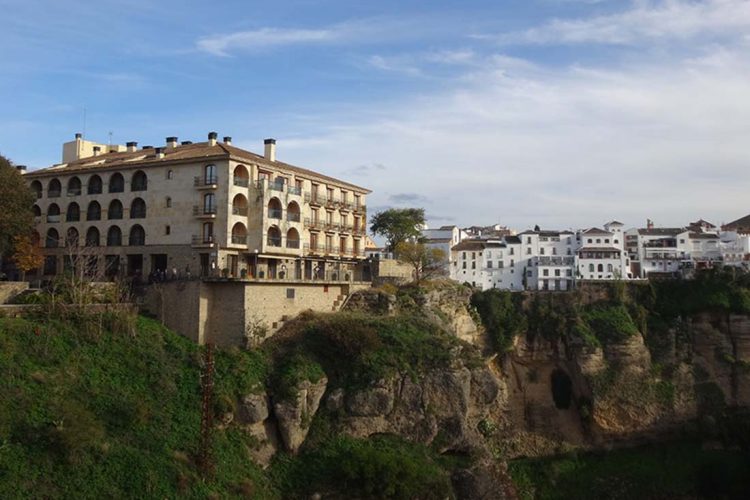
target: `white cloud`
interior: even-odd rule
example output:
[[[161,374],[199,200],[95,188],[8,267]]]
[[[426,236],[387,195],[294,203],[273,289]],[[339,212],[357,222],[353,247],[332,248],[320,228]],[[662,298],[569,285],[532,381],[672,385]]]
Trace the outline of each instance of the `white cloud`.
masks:
[[[348,31],[344,29],[294,29],[262,28],[257,30],[237,32],[228,34],[203,37],[196,42],[197,49],[218,56],[227,56],[231,50],[241,50],[250,51],[279,46],[299,44],[322,43],[340,38]]]
[[[479,35],[475,37],[492,40],[505,44],[567,44],[598,43],[624,45],[640,44],[648,40],[682,40],[701,35],[722,37],[731,36],[743,36],[750,27],[750,3],[746,0],[708,0],[698,1],[672,0],[652,1],[642,0],[634,2],[634,7],[620,13],[580,19],[555,19],[541,26],[518,32],[495,35]]]
[[[387,206],[404,193],[416,193],[424,197],[417,202],[429,212],[455,216],[458,224],[504,222],[521,228],[536,225],[560,228],[600,224],[613,217],[636,226],[649,217],[662,224],[683,224],[700,216],[718,223],[742,216],[747,211],[746,192],[750,179],[750,151],[747,146],[750,106],[747,82],[750,78],[750,58],[741,50],[715,48],[698,57],[632,64],[615,68],[572,66],[560,69],[546,68],[513,59],[487,57],[484,67],[474,67],[447,92],[421,94],[392,105],[377,104],[357,111],[321,116],[297,135],[305,139],[303,148],[291,147],[280,137],[279,154],[288,160],[346,178],[353,166],[380,162],[389,166],[388,175],[373,172],[356,182],[372,189],[371,206]]]

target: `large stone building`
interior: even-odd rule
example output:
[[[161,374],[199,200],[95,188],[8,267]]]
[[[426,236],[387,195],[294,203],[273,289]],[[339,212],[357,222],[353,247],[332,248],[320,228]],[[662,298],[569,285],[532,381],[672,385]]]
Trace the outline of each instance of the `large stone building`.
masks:
[[[99,250],[94,255],[96,269],[106,274],[143,277],[158,271],[170,274],[244,278],[349,281],[360,280],[358,262],[364,259],[364,241],[366,233],[366,196],[370,190],[277,160],[275,139],[267,139],[263,156],[232,146],[229,136],[220,141],[213,131],[205,143],[178,142],[176,137],[168,137],[164,146],[138,148],[134,141],[124,146],[99,145],[82,139],[80,135],[63,146],[63,163],[24,175],[37,198],[34,208],[37,231],[46,255],[42,274],[51,277],[70,265],[69,250],[74,242]]]

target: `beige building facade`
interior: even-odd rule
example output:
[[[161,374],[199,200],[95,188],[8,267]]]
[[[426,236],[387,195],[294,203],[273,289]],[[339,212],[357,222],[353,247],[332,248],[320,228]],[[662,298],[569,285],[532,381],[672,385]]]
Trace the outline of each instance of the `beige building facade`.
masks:
[[[41,274],[46,278],[62,272],[71,262],[71,248],[86,247],[97,271],[110,276],[118,275],[144,279],[156,273],[193,277],[200,276],[276,280],[361,281],[359,262],[365,259],[366,197],[370,190],[276,160],[276,140],[266,139],[263,156],[232,146],[229,136],[220,141],[213,131],[205,143],[178,142],[176,137],[168,137],[164,146],[139,148],[135,142],[122,146],[95,145],[79,137],[63,146],[65,163],[24,174],[37,199],[34,208],[37,233],[46,258]]]

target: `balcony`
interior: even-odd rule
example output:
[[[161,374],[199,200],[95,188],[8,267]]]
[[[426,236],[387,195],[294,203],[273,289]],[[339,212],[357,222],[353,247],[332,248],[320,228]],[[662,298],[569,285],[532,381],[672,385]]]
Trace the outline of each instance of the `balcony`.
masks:
[[[137,209],[131,210],[130,214],[130,218],[133,219],[139,219],[146,218],[146,210],[141,208],[142,209]]]
[[[194,178],[194,186],[198,189],[214,189],[218,187],[218,176],[198,176]]]
[[[248,208],[246,207],[234,207],[233,205],[232,210],[232,214],[234,215],[243,216],[247,216],[248,212]]]
[[[342,224],[340,225],[339,226],[339,232],[348,234],[352,234],[353,230],[353,226],[351,225],[346,224]]]
[[[327,198],[325,195],[321,195],[316,193],[305,193],[304,198],[305,202],[309,203],[310,205],[314,205],[321,206],[327,202]]]
[[[47,215],[47,222],[50,223],[57,223],[61,221],[61,215],[59,214],[55,215]]]
[[[217,210],[217,206],[207,206],[201,207],[197,205],[193,205],[193,215],[198,218],[209,218],[211,219],[216,218]]]
[[[362,213],[366,212],[366,205],[357,203],[354,203],[353,208],[354,212],[357,212]]]
[[[248,178],[238,177],[234,177],[233,180],[233,185],[241,187],[248,187],[249,185],[249,180]]]
[[[300,196],[302,193],[302,191],[301,187],[291,186],[289,186],[288,189],[288,193],[292,195],[295,195]]]
[[[538,261],[538,265],[543,266],[569,266],[574,265],[574,256],[540,256]]]
[[[204,236],[194,235],[193,234],[191,242],[191,246],[195,247],[204,248],[212,248],[215,244],[215,240],[213,235]]]
[[[69,188],[67,191],[67,196],[77,196],[81,195],[81,188]]]
[[[61,191],[59,190],[52,190],[48,191],[48,197],[51,198],[56,198],[61,196]]]
[[[299,249],[300,247],[300,240],[298,239],[287,239],[286,244],[286,248],[295,249]]]
[[[340,224],[331,222],[332,221],[326,221],[325,224],[324,228],[326,232],[334,232],[339,231],[340,227],[341,227]]]
[[[268,246],[273,247],[281,247],[281,241],[282,241],[280,237],[272,237],[268,236],[266,242]]]
[[[232,244],[237,245],[247,245],[247,235],[232,234],[231,239]]]
[[[326,207],[333,208],[338,207],[340,204],[340,200],[337,198],[332,197],[327,199],[325,203]]]
[[[299,213],[293,212],[287,212],[287,218],[286,220],[290,222],[300,222],[301,218]]]
[[[309,229],[317,230],[321,230],[323,229],[325,225],[323,221],[319,219],[314,219],[306,218],[304,222],[305,226]]]
[[[268,218],[275,219],[282,219],[283,211],[282,209],[269,209],[268,208],[267,213]]]

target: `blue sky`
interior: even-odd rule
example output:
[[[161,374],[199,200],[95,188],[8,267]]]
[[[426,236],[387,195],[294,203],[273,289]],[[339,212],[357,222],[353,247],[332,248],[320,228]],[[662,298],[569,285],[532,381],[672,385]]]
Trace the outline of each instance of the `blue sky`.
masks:
[[[535,225],[562,228],[598,225],[614,217],[630,225],[642,225],[647,217],[663,225],[682,225],[701,216],[720,224],[747,214],[750,148],[750,4],[747,0],[640,0],[410,1],[348,2],[344,0],[271,2],[231,1],[68,1],[0,0],[3,22],[0,37],[0,153],[36,169],[59,161],[61,144],[82,130],[85,107],[87,139],[120,143],[161,144],[168,135],[198,142],[212,129],[253,151],[262,151],[262,138],[277,137],[279,158],[372,188],[370,212],[391,206],[425,206],[432,225],[504,223],[520,229]]]

